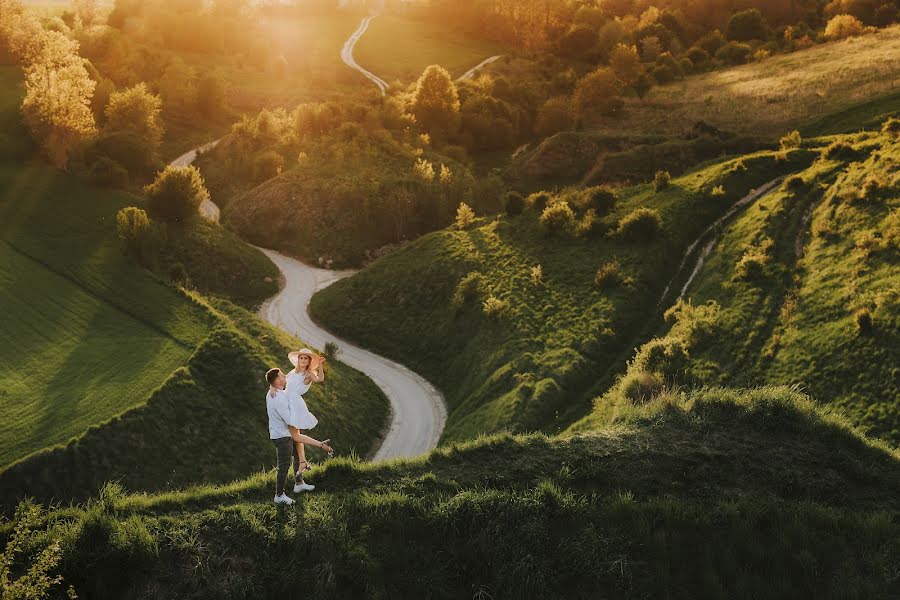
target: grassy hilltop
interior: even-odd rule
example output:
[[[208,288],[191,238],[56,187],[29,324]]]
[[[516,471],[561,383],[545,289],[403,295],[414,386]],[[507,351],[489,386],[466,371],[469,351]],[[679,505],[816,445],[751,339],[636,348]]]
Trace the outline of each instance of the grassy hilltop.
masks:
[[[664,395],[650,404],[622,409],[610,426],[568,438],[497,435],[443,448],[418,460],[366,466],[341,458],[313,471],[312,480],[328,493],[304,496],[295,508],[279,509],[258,500],[269,495],[271,476],[262,475],[220,487],[205,487],[157,495],[124,495],[112,486],[90,505],[38,515],[28,551],[59,541],[64,581],[89,598],[163,597],[415,597],[454,598],[488,594],[493,598],[652,597],[703,598],[884,598],[898,591],[894,568],[899,558],[900,455],[848,428],[845,422],[822,412],[804,396],[782,387],[752,390],[709,390]]]
[[[231,301],[253,306],[276,289],[277,270],[263,254],[217,226],[201,223],[182,229],[170,228],[168,250],[182,260],[198,291],[185,292],[126,261],[115,233],[115,214],[122,206],[142,204],[141,198],[91,187],[75,178],[30,159],[31,146],[18,118],[19,91],[17,70],[2,67],[0,157],[0,304],[5,308],[0,333],[0,501],[6,510],[27,494],[42,500],[82,499],[94,494],[105,481],[120,480],[129,489],[160,489],[197,482],[223,482],[268,466],[272,459],[262,404],[264,370],[273,365],[285,365],[287,348],[302,343],[274,330]],[[320,434],[334,438],[344,450],[368,454],[388,415],[387,402],[376,386],[363,375],[336,362],[328,386],[314,392],[310,404],[331,415]]]

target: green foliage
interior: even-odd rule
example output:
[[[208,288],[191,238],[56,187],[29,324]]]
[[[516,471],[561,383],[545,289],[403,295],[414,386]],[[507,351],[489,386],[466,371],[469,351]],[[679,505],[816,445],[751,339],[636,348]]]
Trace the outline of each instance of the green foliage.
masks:
[[[487,317],[494,318],[499,318],[506,314],[509,309],[509,305],[507,301],[496,297],[490,294],[483,302],[482,306],[483,312]]]
[[[770,253],[774,244],[771,239],[766,238],[747,249],[741,257],[735,268],[735,278],[741,280],[750,281],[757,280],[763,277],[765,267],[768,263],[770,258]]]
[[[284,166],[284,158],[277,152],[273,150],[268,150],[258,154],[254,159],[253,168],[255,179],[260,182],[276,177],[281,174]]]
[[[548,235],[555,236],[564,236],[569,235],[573,232],[575,217],[573,210],[565,200],[557,200],[550,203],[543,211],[540,216],[540,224]]]
[[[141,141],[146,149],[147,154],[157,161],[164,131],[161,119],[162,102],[159,96],[152,94],[144,83],[140,83],[120,92],[113,92],[110,97],[105,109],[106,122],[104,126],[104,134],[128,134]]]
[[[661,170],[656,172],[654,179],[654,187],[657,192],[661,191],[667,188],[670,184],[671,176],[668,171]]]
[[[146,241],[150,234],[151,224],[146,212],[142,209],[135,207],[127,207],[119,210],[116,216],[116,227],[117,235],[122,243],[124,252],[132,258],[142,264],[147,265],[146,258],[142,254]]]
[[[209,194],[198,169],[194,166],[178,167],[167,166],[164,170],[159,173],[153,183],[145,187],[144,191],[147,196],[148,208],[154,216],[168,222],[181,223],[189,221],[198,216],[200,206],[204,201],[209,200]]]
[[[526,204],[528,208],[538,213],[542,213],[549,203],[552,198],[550,193],[543,191],[531,193],[526,199]]]
[[[658,234],[662,227],[662,222],[660,214],[657,209],[643,207],[634,210],[620,219],[614,234],[621,239],[633,242],[648,242],[654,239]]]
[[[487,291],[487,283],[483,274],[477,271],[472,271],[464,276],[457,285],[453,297],[453,306],[458,309],[463,307],[471,301],[479,298]]]
[[[63,584],[63,577],[55,573],[58,569],[62,554],[60,543],[54,541],[44,546],[26,564],[21,575],[14,578],[15,573],[20,570],[17,562],[25,552],[34,551],[33,544],[36,530],[40,527],[43,516],[41,509],[27,500],[21,502],[17,507],[0,561],[0,592],[3,600],[28,600],[48,597],[49,593]],[[75,598],[74,590],[70,587],[68,597]]]
[[[769,28],[764,16],[757,8],[752,8],[734,13],[729,20],[727,25],[725,34],[727,39],[742,42],[754,40],[765,40],[769,38],[770,34]]]
[[[735,41],[730,41],[716,51],[715,55],[716,59],[721,61],[729,65],[740,65],[749,61],[752,51],[751,45]]]
[[[431,65],[425,69],[416,84],[411,101],[410,109],[420,127],[436,139],[445,139],[456,131],[459,125],[460,102],[456,88],[450,75],[444,68],[438,65]]]
[[[801,136],[799,131],[794,130],[780,138],[779,144],[782,150],[788,150],[798,148],[801,146]]]
[[[578,83],[573,93],[573,102],[575,113],[583,119],[590,119],[610,115],[621,109],[623,102],[621,98],[622,84],[610,68],[601,67],[584,76]]]
[[[627,282],[627,277],[623,275],[620,264],[617,260],[612,260],[604,263],[598,269],[594,278],[594,283],[602,290],[607,290]]]
[[[475,213],[469,205],[461,202],[458,208],[454,225],[456,229],[461,230],[467,229],[473,225],[475,220]]]
[[[519,192],[511,190],[507,192],[504,198],[504,207],[508,216],[516,216],[521,214],[525,207],[525,197]]]

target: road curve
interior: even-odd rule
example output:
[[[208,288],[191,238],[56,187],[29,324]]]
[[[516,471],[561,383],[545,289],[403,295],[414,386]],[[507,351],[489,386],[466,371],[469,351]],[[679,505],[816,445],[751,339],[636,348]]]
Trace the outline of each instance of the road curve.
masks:
[[[446,421],[446,406],[442,394],[426,380],[402,365],[354,345],[331,334],[313,322],[308,312],[308,305],[314,293],[351,274],[355,271],[333,271],[312,267],[276,251],[260,248],[279,268],[284,276],[285,284],[281,291],[262,306],[259,314],[267,321],[302,339],[316,348],[322,349],[327,342],[335,342],[340,349],[339,360],[369,376],[383,391],[391,403],[392,415],[390,427],[379,449],[373,460],[418,456],[434,448],[438,442]]]
[[[484,60],[464,73],[464,74],[458,77],[456,81],[461,81],[472,78],[476,72],[485,66],[489,64],[494,62],[502,57],[502,55],[494,55]]]
[[[366,69],[357,63],[353,56],[353,50],[355,45],[368,28],[371,21],[378,15],[371,15],[363,18],[357,30],[352,33],[345,43],[341,50],[340,55],[343,62],[351,68],[359,72],[374,83],[379,89],[382,95],[384,96],[389,85],[386,81]]]

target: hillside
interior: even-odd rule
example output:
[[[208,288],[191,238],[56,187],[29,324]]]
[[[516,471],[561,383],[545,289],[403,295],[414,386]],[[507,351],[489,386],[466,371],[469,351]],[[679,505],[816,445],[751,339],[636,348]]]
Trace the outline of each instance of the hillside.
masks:
[[[323,598],[421,596],[452,598],[489,595],[494,598],[649,597],[708,598],[885,598],[898,591],[893,566],[900,560],[898,517],[900,490],[900,455],[852,431],[841,420],[817,410],[808,398],[784,388],[676,393],[622,411],[612,426],[568,438],[498,435],[440,449],[420,459],[368,466],[341,458],[315,470],[311,479],[328,493],[304,496],[294,509],[276,509],[270,502],[271,473],[220,487],[194,488],[178,493],[127,496],[111,486],[91,505],[58,510],[37,517],[38,531],[25,553],[56,541],[60,543],[62,576],[83,598],[296,596],[300,580],[305,594]]]
[[[897,132],[900,121],[886,123],[884,132],[837,138],[818,160],[779,189],[749,207],[702,251],[705,257],[684,294],[690,304],[677,306],[669,315],[672,325],[664,335],[645,344],[637,353],[624,380],[597,402],[597,413],[584,424],[588,429],[603,421],[624,395],[651,394],[662,385],[742,385],[768,383],[801,385],[819,400],[839,408],[852,422],[896,445],[900,442],[900,394],[895,369],[900,362],[897,294],[900,284],[897,271],[900,143]]]
[[[31,145],[19,121],[17,106],[21,98],[15,69],[1,68],[2,86],[0,154],[0,302],[5,312],[0,328],[0,505],[5,511],[27,494],[41,500],[88,498],[107,480],[120,480],[130,489],[159,489],[196,482],[226,481],[268,466],[272,459],[261,401],[264,370],[275,364],[285,366],[286,349],[303,343],[278,333],[230,301],[257,304],[263,291],[276,289],[274,266],[264,255],[217,226],[198,224],[195,229],[171,230],[169,252],[186,261],[185,270],[198,289],[218,297],[176,287],[127,261],[115,233],[115,213],[124,206],[142,204],[141,198],[89,187],[78,179],[30,159]],[[331,435],[342,450],[368,454],[388,416],[387,401],[375,385],[361,374],[335,362],[329,384],[313,394],[321,411],[331,413],[320,434]]]
[[[444,230],[424,237],[315,295],[311,307],[313,317],[331,330],[415,369],[443,391],[450,407],[444,441],[455,441],[498,430],[557,432],[589,411],[592,395],[608,387],[634,347],[662,312],[661,298],[686,248],[736,201],[768,181],[806,166],[818,154],[801,148],[780,159],[772,151],[712,163],[674,180],[658,194],[650,184],[623,189],[612,213],[591,217],[579,192],[564,192],[558,197],[578,213],[575,221],[596,220],[585,235],[548,236],[538,221],[540,212],[532,207],[519,216],[480,219],[473,228],[463,231]],[[623,219],[641,207],[658,212],[662,229],[630,237],[609,235]],[[482,304],[492,296],[508,306],[503,314],[487,315]],[[606,264],[612,272],[608,282],[595,283],[597,271]],[[541,278],[533,280],[532,269],[540,264]]]

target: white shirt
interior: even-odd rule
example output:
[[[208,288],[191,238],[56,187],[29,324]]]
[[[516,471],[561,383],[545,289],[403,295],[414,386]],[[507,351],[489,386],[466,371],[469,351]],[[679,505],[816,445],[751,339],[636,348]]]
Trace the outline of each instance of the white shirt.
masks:
[[[290,417],[290,406],[288,394],[282,390],[276,390],[273,398],[271,391],[266,391],[266,401],[269,424],[270,439],[276,439],[286,437],[290,437],[291,433],[288,424]]]

